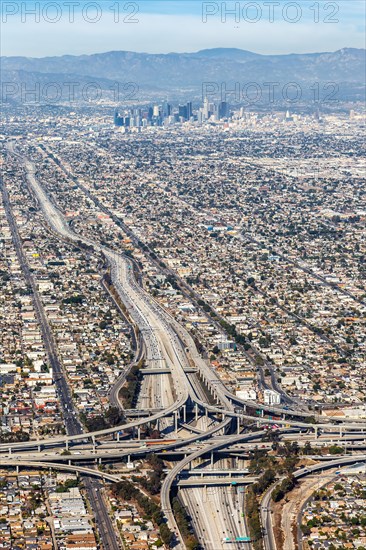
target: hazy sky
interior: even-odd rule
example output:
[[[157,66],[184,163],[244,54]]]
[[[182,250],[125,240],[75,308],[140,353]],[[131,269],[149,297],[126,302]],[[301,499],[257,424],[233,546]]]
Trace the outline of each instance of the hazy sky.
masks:
[[[1,0],[1,55],[18,55],[39,57],[54,55],[93,53],[114,50],[125,50],[154,53],[181,52],[190,52],[212,47],[235,47],[262,53],[279,53],[333,51],[345,47],[365,48],[365,0],[298,0],[294,2],[283,0],[244,1],[162,0],[101,0],[94,2],[86,0],[63,0],[21,1]],[[235,14],[225,13],[236,10]]]

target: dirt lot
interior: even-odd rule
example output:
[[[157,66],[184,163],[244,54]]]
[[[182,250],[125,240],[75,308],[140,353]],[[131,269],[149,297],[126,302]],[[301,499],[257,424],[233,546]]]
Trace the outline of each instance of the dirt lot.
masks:
[[[298,550],[297,537],[297,528],[298,530],[297,520],[298,514],[305,502],[315,490],[327,483],[334,477],[334,471],[330,470],[324,474],[316,476],[308,476],[302,481],[290,492],[286,495],[284,499],[277,503],[272,504],[273,515],[272,517],[274,534],[277,545],[277,550]]]

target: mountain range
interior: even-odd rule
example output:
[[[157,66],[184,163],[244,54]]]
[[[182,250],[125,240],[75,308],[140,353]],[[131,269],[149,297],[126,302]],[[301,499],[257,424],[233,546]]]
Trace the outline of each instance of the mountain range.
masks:
[[[203,50],[193,53],[177,53],[159,54],[139,53],[127,51],[114,51],[89,55],[49,57],[40,58],[18,57],[1,57],[2,81],[30,87],[38,82],[42,86],[51,83],[75,82],[84,85],[91,81],[106,90],[118,84],[135,83],[143,96],[158,95],[172,97],[184,96],[199,97],[202,93],[202,83],[213,82],[220,86],[225,82],[227,90],[233,88],[235,83],[245,86],[249,83],[255,83],[262,88],[268,82],[278,83],[282,86],[294,81],[304,91],[306,97],[311,97],[314,84],[318,82],[324,85],[335,83],[339,89],[339,98],[346,100],[362,99],[365,82],[365,49],[344,48],[334,52],[279,55],[263,55],[244,50],[231,48],[217,48]]]

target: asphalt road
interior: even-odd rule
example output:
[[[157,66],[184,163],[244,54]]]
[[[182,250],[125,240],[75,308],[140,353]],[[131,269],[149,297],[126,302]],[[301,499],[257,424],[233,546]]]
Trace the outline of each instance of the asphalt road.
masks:
[[[74,409],[70,390],[64,370],[58,357],[57,349],[53,335],[39,295],[37,287],[29,268],[27,260],[22,248],[22,243],[13,214],[7,190],[2,179],[0,182],[4,206],[11,232],[13,241],[25,280],[28,286],[32,291],[32,296],[49,362],[52,368],[56,387],[62,410],[67,434],[72,436],[82,434],[83,428]],[[87,492],[88,498],[92,506],[98,528],[98,532],[102,545],[105,550],[120,550],[121,546],[118,542],[113,524],[109,516],[105,505],[96,489],[97,489],[96,481],[86,476],[84,483]]]

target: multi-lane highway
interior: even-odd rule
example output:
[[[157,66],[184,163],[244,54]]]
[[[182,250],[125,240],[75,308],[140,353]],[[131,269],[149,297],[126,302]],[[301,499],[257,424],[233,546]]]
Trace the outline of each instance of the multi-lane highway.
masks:
[[[196,488],[182,489],[181,492],[182,499],[192,520],[199,542],[205,550],[217,550],[223,547],[223,540],[228,539],[232,540],[240,536],[247,536],[241,515],[242,505],[242,497],[243,493],[238,492],[237,488],[229,487],[208,486],[203,489]],[[238,543],[230,543],[229,550],[237,550],[243,546]]]

